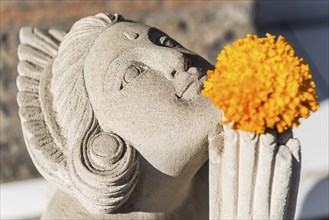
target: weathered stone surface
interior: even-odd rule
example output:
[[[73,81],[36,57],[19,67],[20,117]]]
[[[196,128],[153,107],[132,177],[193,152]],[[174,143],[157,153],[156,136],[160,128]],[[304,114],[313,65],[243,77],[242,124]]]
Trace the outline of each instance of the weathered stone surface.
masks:
[[[189,194],[197,195],[191,191],[196,173],[207,160],[207,134],[221,121],[221,112],[211,105],[210,101],[200,94],[206,70],[212,68],[211,64],[198,55],[184,48],[164,33],[151,27],[125,20],[120,15],[99,14],[82,19],[75,23],[68,34],[56,30],[42,31],[35,28],[25,27],[21,29],[18,56],[20,60],[18,83],[19,92],[17,97],[25,140],[31,156],[37,168],[48,181],[78,200],[79,204],[86,209],[85,218],[96,218],[113,219],[121,215],[114,212],[135,214],[122,214],[132,220],[135,216],[148,216],[148,218],[168,217],[179,211],[178,219],[185,216],[183,209],[185,203],[198,203],[196,199],[186,200]],[[59,218],[64,212],[67,218],[72,218],[77,210],[67,210],[69,201],[59,203],[66,210],[53,212],[56,205],[49,206],[44,218]],[[58,204],[60,191],[53,196],[54,204]],[[198,218],[202,212],[193,210],[193,215]]]
[[[259,135],[232,130],[229,125],[220,125],[223,118],[222,112],[213,106],[208,98],[201,95],[202,86],[207,77],[206,70],[214,68],[209,62],[197,54],[187,49],[158,29],[125,19],[121,15],[101,13],[81,19],[74,24],[68,33],[57,29],[41,30],[31,27],[23,27],[20,31],[19,59],[17,83],[18,91],[17,100],[25,141],[31,157],[39,172],[55,187],[49,197],[49,203],[42,219],[76,218],[89,219],[192,219],[244,219],[276,219],[293,218],[294,214],[300,174],[300,142],[293,138],[291,130],[282,134],[272,131]],[[210,179],[200,179],[208,170]],[[204,166],[209,158],[209,168]]]
[[[107,8],[111,11],[124,11],[127,18],[145,23],[165,31],[183,45],[202,55],[214,64],[217,54],[223,46],[248,33],[253,33],[254,27],[252,22],[253,12],[252,2],[245,1],[232,3],[193,1],[191,5],[185,2],[167,1],[152,2],[148,1],[134,7],[123,2],[114,2],[108,3],[101,1],[96,4],[84,5],[78,2],[64,2],[50,1],[39,3],[31,1],[27,2],[21,1],[1,1],[1,34],[0,95],[1,99],[0,126],[1,135],[0,139],[1,171],[0,182],[6,182],[18,179],[30,178],[39,176],[29,158],[23,142],[19,119],[17,115],[18,107],[16,103],[17,88],[15,84],[17,73],[17,61],[18,31],[21,25],[32,25],[42,27],[53,27],[68,31],[71,26],[76,19],[96,12],[103,11]],[[61,11],[61,15],[58,19],[58,11]]]

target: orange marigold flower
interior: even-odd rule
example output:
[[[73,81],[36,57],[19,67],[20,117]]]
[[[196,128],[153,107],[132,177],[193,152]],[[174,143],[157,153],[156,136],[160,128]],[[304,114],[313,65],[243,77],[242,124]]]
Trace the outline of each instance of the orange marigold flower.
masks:
[[[305,118],[309,117],[310,111],[316,111],[319,106],[317,99],[316,88],[308,65],[304,63],[303,58],[297,57],[291,45],[280,35],[275,41],[275,36],[267,33],[266,38],[259,38],[255,35],[249,35],[245,38],[238,40],[231,45],[225,47],[218,56],[215,70],[207,71],[208,79],[204,84],[202,94],[210,98],[215,106],[222,110],[226,119],[223,123],[225,124],[233,122],[232,128],[254,133],[260,134],[265,132],[266,128],[277,129],[280,133],[289,128],[299,126],[299,118]]]

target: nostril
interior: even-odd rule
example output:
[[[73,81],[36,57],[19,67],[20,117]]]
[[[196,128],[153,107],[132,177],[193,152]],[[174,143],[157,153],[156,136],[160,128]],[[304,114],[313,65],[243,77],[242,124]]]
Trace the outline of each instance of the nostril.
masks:
[[[192,61],[188,58],[186,58],[185,63],[185,71],[186,71],[191,67],[192,63]]]
[[[177,71],[175,70],[173,70],[170,75],[171,75],[172,79],[173,77],[174,79],[177,73]]]
[[[186,71],[191,67],[192,63],[190,59],[188,58],[186,58],[185,63],[185,71]]]

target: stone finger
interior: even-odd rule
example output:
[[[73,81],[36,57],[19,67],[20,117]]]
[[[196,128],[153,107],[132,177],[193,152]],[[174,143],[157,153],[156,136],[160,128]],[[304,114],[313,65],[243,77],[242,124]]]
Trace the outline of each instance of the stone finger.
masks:
[[[290,149],[283,145],[281,145],[278,150],[277,154],[276,154],[272,186],[271,194],[271,198],[270,219],[284,219],[287,207],[290,187],[291,183],[292,165],[292,157]]]
[[[223,200],[221,208],[221,219],[236,219],[237,202],[237,198],[238,166],[238,159],[239,143],[239,139],[238,132],[233,130],[228,126],[224,126],[224,148],[222,165],[221,174],[221,182],[222,182],[221,186],[222,200]]]
[[[260,135],[259,148],[256,160],[257,160],[256,165],[256,179],[254,191],[253,212],[253,219],[268,219],[270,214],[270,193],[272,177],[272,171],[274,163],[274,157],[277,146],[276,133],[273,131],[268,132],[268,133]]]
[[[221,159],[223,147],[224,138],[223,135],[223,131],[222,133],[215,135],[217,136],[213,136],[208,140],[209,142],[209,218],[212,219],[219,219],[220,217],[221,204],[220,201],[221,191],[220,193],[221,187],[221,181],[220,183],[221,177],[220,178],[221,171]]]
[[[252,209],[254,185],[256,171],[255,170],[255,163],[256,153],[258,145],[257,141],[259,136],[253,133],[249,133],[240,131],[240,144],[239,161],[239,165],[238,196],[238,202],[237,215],[237,219],[251,219],[252,215]]]
[[[292,139],[289,139],[286,145],[291,151],[293,156],[292,161],[292,170],[291,183],[289,197],[288,205],[285,219],[294,219],[296,207],[298,190],[299,188],[300,177],[301,169],[301,152],[300,143],[298,139],[290,138]]]

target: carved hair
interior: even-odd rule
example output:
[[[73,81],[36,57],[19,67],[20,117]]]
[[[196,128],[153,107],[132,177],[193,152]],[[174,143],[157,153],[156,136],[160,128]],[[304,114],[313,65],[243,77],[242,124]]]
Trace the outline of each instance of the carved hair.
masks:
[[[53,103],[54,109],[57,113],[57,121],[62,129],[62,133],[66,138],[67,142],[67,146],[74,146],[76,141],[81,141],[81,139],[87,132],[93,119],[93,111],[89,101],[87,92],[85,87],[83,70],[86,57],[94,42],[101,33],[114,24],[124,20],[121,16],[117,15],[113,16],[108,14],[101,13],[94,16],[87,17],[80,20],[75,23],[60,45],[57,57],[54,61],[52,72],[53,76],[51,84],[51,91],[54,97]]]
[[[37,167],[46,179],[77,198],[89,210],[98,213],[109,213],[121,206],[129,197],[136,185],[139,166],[139,161],[135,149],[123,140],[117,134],[102,131],[94,114],[87,92],[84,79],[84,64],[89,51],[97,37],[108,28],[118,22],[125,21],[120,15],[101,14],[84,18],[75,23],[68,34],[57,31],[50,30],[44,33],[34,28],[23,28],[20,33],[21,44],[18,53],[20,61],[19,68],[18,86],[19,90],[18,101],[20,108],[20,115],[23,122],[23,130],[31,156]]]

